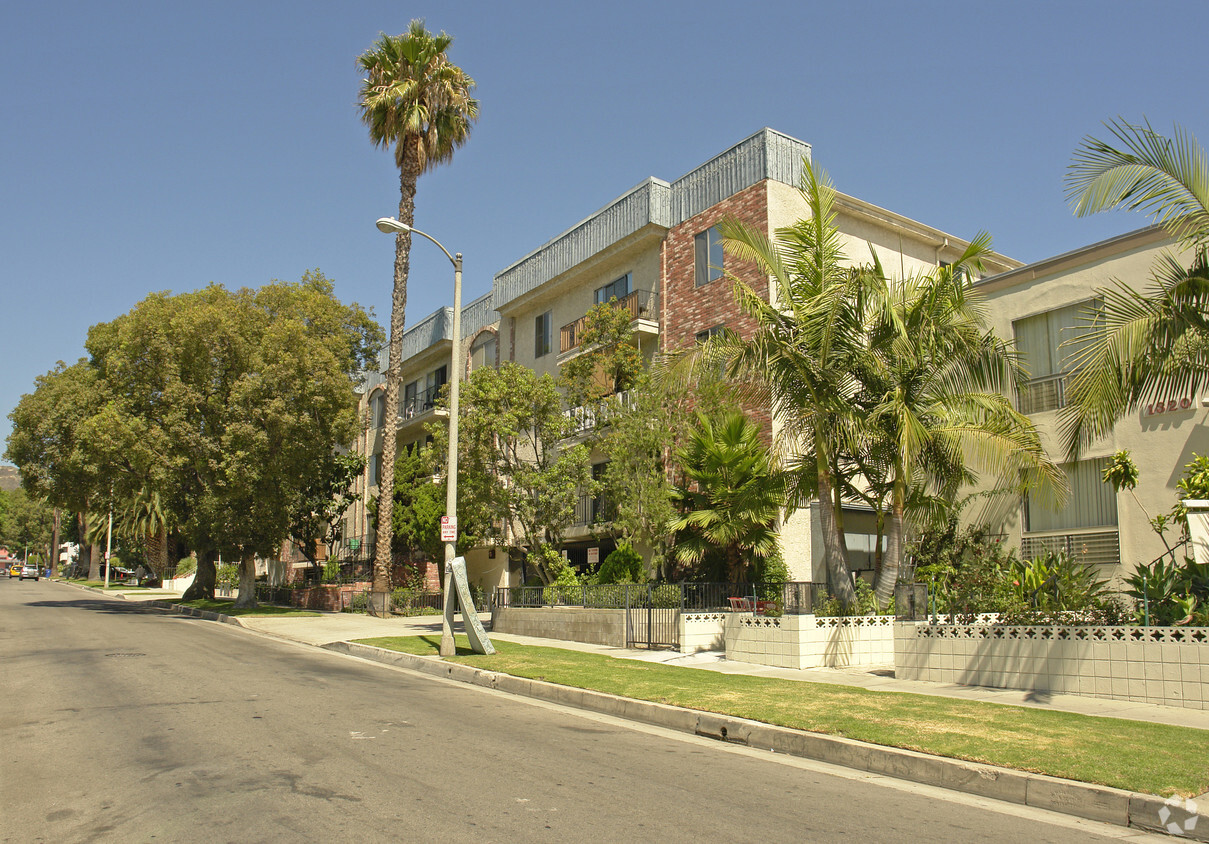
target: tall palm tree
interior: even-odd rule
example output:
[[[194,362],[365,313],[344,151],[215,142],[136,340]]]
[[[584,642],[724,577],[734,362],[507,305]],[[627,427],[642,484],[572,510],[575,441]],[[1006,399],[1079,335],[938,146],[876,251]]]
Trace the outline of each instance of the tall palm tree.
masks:
[[[1209,244],[1209,161],[1191,133],[1176,125],[1173,139],[1158,134],[1151,127],[1118,120],[1105,124],[1116,140],[1109,142],[1087,137],[1077,150],[1067,176],[1067,194],[1078,217],[1114,208],[1144,211],[1184,247],[1193,250],[1193,262],[1187,267],[1171,254],[1163,255],[1155,267],[1150,288],[1140,292],[1120,281],[1102,292],[1103,308],[1089,316],[1089,330],[1078,338],[1070,358],[1074,373],[1067,387],[1067,405],[1062,412],[1062,437],[1069,456],[1075,457],[1085,445],[1110,431],[1120,417],[1162,396],[1200,392],[1209,382],[1209,269],[1205,250]]]
[[[1021,369],[1013,350],[986,328],[984,303],[969,284],[970,269],[981,269],[981,259],[991,252],[989,234],[976,237],[957,261],[932,273],[892,281],[886,279],[875,259],[875,277],[880,281],[869,301],[868,358],[859,372],[866,415],[863,428],[870,465],[880,468],[881,477],[865,468],[871,482],[880,480],[888,494],[887,544],[874,584],[878,604],[885,605],[893,594],[903,561],[908,521],[929,493],[953,499],[959,487],[976,479],[971,468],[997,479],[1002,491],[1032,491],[1059,502],[1066,491],[1062,473],[1046,456],[1037,431],[1027,417],[1015,411],[1009,398]]]
[[[810,211],[810,217],[776,231],[774,241],[760,231],[732,220],[719,224],[726,252],[755,263],[760,273],[771,279],[771,302],[741,280],[732,277],[737,304],[757,325],[749,341],[726,335],[709,349],[728,361],[727,372],[743,386],[746,398],[770,409],[784,423],[778,444],[795,481],[787,497],[789,510],[817,495],[826,565],[832,590],[846,607],[855,600],[843,529],[844,468],[840,461],[855,432],[852,402],[858,384],[852,374],[863,352],[861,312],[868,278],[864,270],[846,265],[834,208],[836,192],[824,170],[806,159],[799,189]]]
[[[397,220],[409,226],[414,224],[414,201],[419,175],[451,159],[455,150],[467,140],[472,122],[478,117],[478,102],[471,96],[475,83],[461,68],[449,62],[446,52],[453,39],[446,34],[432,35],[421,20],[413,20],[406,34],[395,36],[382,35],[372,48],[359,57],[356,64],[365,74],[360,93],[361,120],[369,127],[370,140],[378,147],[393,148],[400,175],[400,201]],[[396,453],[396,427],[393,420],[398,407],[402,337],[405,321],[411,233],[397,233],[386,387],[387,422],[384,431],[379,503],[380,525],[390,525],[393,502],[393,478]],[[391,540],[389,528],[378,534],[375,551],[373,591],[380,594],[390,588]]]
[[[733,583],[745,582],[753,566],[757,568],[778,552],[776,524],[784,498],[783,478],[775,469],[767,449],[761,440],[759,428],[741,412],[733,411],[713,420],[701,413],[687,443],[675,456],[686,483],[674,490],[673,497],[683,513],[670,522],[669,529],[677,533],[675,554],[680,563],[699,565],[712,550],[719,553],[726,562],[728,579]]]

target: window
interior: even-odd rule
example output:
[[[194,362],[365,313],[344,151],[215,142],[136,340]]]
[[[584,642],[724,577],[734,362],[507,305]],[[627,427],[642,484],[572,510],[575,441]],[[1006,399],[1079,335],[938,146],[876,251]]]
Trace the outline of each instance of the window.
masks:
[[[382,460],[382,455],[380,452],[372,455],[369,464],[369,486],[378,486],[381,476]]]
[[[425,381],[425,389],[422,403],[424,411],[434,407],[441,389],[447,382],[447,366],[442,366],[437,369],[427,374]]]
[[[596,304],[607,303],[610,299],[615,298],[620,301],[631,292],[631,274],[628,273],[609,284],[596,289],[594,298]]]
[[[1030,380],[1021,388],[1020,411],[1027,414],[1057,409],[1065,405],[1065,375],[1070,372],[1073,353],[1078,353],[1077,341],[1090,330],[1093,324],[1093,316],[1102,306],[1102,300],[1095,299],[1019,320],[1013,324],[1017,348],[1024,357],[1024,364],[1030,374]]]
[[[371,412],[371,427],[375,429],[380,428],[384,426],[385,407],[385,392],[379,391],[372,397],[370,406]]]
[[[405,386],[400,416],[406,419],[413,417],[419,410],[418,404],[419,382],[413,381]]]
[[[723,257],[723,251],[721,237],[716,227],[711,227],[705,231],[695,236],[695,280],[696,286],[702,286],[722,277]]]
[[[534,355],[536,359],[550,353],[552,344],[552,312],[548,311],[535,318],[535,348]]]
[[[496,365],[497,349],[497,338],[495,334],[490,332],[479,335],[474,341],[471,346],[469,358],[469,370],[473,371],[485,366],[491,367]]]
[[[1030,532],[1071,530],[1117,526],[1117,508],[1115,491],[1111,485],[1103,481],[1103,472],[1108,461],[1102,458],[1062,465],[1071,485],[1071,494],[1065,507],[1059,512],[1039,502],[1025,501],[1025,530]]]
[[[704,343],[713,337],[720,335],[725,331],[725,326],[720,324],[695,334],[697,343]]]

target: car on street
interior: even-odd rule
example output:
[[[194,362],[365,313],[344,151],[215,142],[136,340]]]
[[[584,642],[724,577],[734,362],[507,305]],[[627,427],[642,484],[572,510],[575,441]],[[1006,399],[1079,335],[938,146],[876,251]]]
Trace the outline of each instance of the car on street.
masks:
[[[10,566],[8,571],[9,577],[19,577],[22,569],[22,565],[18,562],[13,562]]]
[[[39,567],[33,564],[27,564],[20,567],[20,580],[31,578],[36,581],[40,580],[41,573]]]

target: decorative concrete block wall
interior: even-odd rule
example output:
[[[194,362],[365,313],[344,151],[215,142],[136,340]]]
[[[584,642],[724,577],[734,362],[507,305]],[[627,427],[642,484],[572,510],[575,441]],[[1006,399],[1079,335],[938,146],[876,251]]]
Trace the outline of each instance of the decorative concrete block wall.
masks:
[[[825,667],[888,664],[894,660],[894,626],[892,616],[864,616],[836,618],[805,615],[774,618],[733,613],[726,618],[725,647],[727,659],[772,666],[799,669]]]
[[[725,622],[730,613],[720,612],[707,612],[695,613],[683,612],[680,616],[680,653],[695,653],[701,651],[723,650],[725,643]]]
[[[599,609],[568,607],[540,607],[536,608],[496,607],[492,615],[492,630],[496,632],[581,642],[622,648],[626,647],[626,618],[624,609]]]
[[[895,624],[894,657],[896,678],[1079,695],[1198,709],[1209,709],[1209,628],[964,625],[943,623],[908,622]]]

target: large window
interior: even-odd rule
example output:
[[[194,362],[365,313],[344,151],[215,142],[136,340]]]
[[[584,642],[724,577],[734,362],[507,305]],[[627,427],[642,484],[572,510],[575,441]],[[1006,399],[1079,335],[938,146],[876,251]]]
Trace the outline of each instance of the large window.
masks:
[[[385,394],[383,390],[375,393],[371,400],[371,427],[375,429],[380,428],[384,426],[385,407]]]
[[[368,465],[369,473],[368,482],[371,487],[378,485],[381,477],[382,459],[382,454],[379,452],[372,455]]]
[[[1057,409],[1065,405],[1066,377],[1072,369],[1073,356],[1078,350],[1078,341],[1093,325],[1093,316],[1103,304],[1099,299],[1087,301],[1016,321],[1013,326],[1018,350],[1022,353],[1030,379],[1020,390],[1020,411],[1027,414]]]
[[[497,349],[498,342],[495,333],[488,332],[480,335],[473,342],[470,349],[469,366],[471,372],[485,366],[491,367],[496,365]]]
[[[549,353],[552,347],[552,312],[548,311],[535,318],[535,349],[534,354],[535,358],[539,358]]]
[[[1046,504],[1028,499],[1025,503],[1025,530],[1031,532],[1060,531],[1074,531],[1089,528],[1117,526],[1117,508],[1115,491],[1111,485],[1103,481],[1103,473],[1107,463],[1106,459],[1101,458],[1062,465],[1071,486],[1070,496],[1065,507],[1056,511]]]
[[[696,286],[701,286],[713,281],[722,277],[723,257],[723,251],[721,237],[716,227],[711,227],[695,236],[695,276]]]
[[[594,298],[596,304],[606,303],[615,298],[620,301],[631,292],[631,275],[628,273],[608,284],[596,289]]]

